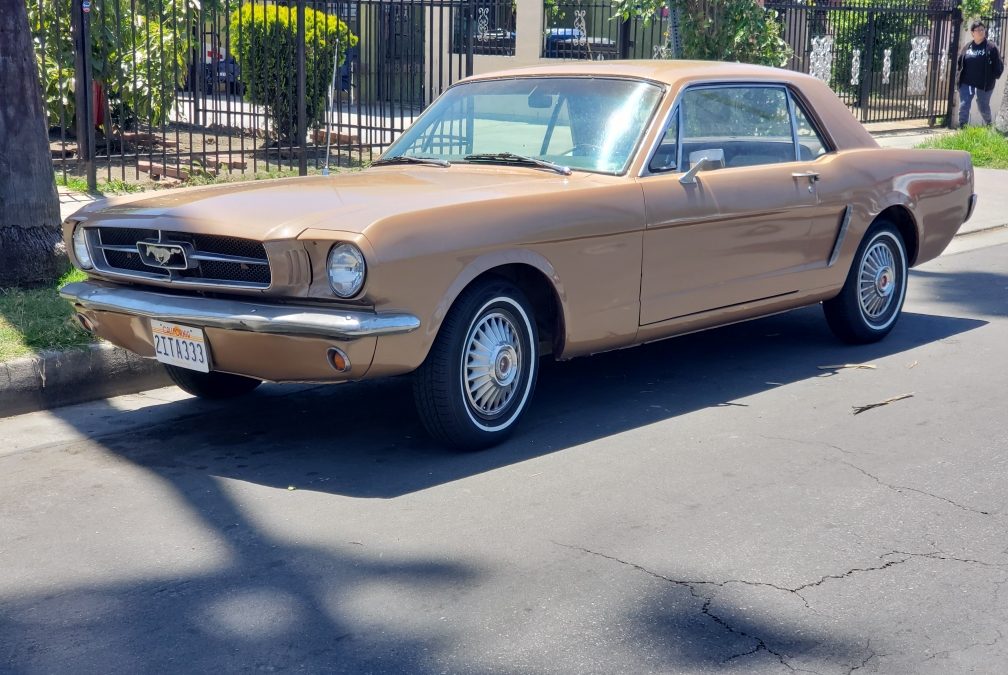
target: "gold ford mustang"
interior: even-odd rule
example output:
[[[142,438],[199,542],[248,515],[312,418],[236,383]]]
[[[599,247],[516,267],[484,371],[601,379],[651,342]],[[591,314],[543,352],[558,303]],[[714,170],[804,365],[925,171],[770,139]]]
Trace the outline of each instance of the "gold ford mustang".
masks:
[[[829,325],[841,339],[853,343],[880,340],[894,327],[904,301],[908,268],[940,255],[975,204],[971,160],[966,152],[881,149],[826,85],[808,76],[770,68],[709,62],[633,61],[533,67],[470,78],[449,88],[367,171],[181,190],[105,200],[80,210],[63,225],[68,249],[89,278],[62,289],[86,328],[117,345],[162,362],[177,385],[197,396],[220,398],[248,393],[262,381],[337,382],[414,372],[415,400],[424,423],[435,438],[459,448],[485,447],[508,436],[531,401],[541,356],[565,359],[624,347],[821,302]]]

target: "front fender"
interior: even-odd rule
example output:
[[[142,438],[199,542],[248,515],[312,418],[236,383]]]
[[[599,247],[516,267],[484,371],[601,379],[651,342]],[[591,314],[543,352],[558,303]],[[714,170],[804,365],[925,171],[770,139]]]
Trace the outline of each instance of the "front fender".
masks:
[[[551,284],[560,314],[561,325],[566,325],[566,318],[568,311],[567,295],[563,283],[551,262],[539,253],[526,249],[511,249],[491,252],[481,256],[470,262],[456,278],[443,295],[434,312],[432,325],[427,328],[435,336],[439,330],[440,326],[451,307],[462,292],[475,280],[482,275],[494,269],[509,265],[523,265],[533,268],[542,274]]]

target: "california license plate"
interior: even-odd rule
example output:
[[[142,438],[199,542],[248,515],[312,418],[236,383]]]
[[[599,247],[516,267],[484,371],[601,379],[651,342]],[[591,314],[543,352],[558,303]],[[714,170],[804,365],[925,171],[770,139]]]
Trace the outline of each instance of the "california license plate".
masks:
[[[209,356],[204,334],[201,329],[157,320],[150,320],[154,343],[156,359],[163,363],[203,372],[209,372]]]

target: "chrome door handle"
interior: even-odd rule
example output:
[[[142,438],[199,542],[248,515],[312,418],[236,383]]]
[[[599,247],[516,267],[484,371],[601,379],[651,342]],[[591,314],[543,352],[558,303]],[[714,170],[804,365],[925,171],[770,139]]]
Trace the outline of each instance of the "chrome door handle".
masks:
[[[806,172],[795,172],[791,174],[793,178],[797,179],[802,178],[807,178],[810,183],[814,183],[818,181],[820,177],[819,173],[812,171],[808,171]]]

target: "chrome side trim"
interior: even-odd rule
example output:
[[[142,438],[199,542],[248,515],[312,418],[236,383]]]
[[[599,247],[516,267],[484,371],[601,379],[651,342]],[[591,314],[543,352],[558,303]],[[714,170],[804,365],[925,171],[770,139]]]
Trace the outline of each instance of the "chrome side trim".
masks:
[[[967,212],[965,217],[963,223],[967,222],[973,214],[977,203],[978,195],[974,193],[970,197],[968,204]]]
[[[60,295],[75,305],[89,310],[113,312],[197,326],[272,334],[348,339],[413,332],[420,327],[419,317],[403,313],[381,313],[271,304],[169,294],[112,286],[85,281],[68,284],[60,290]]]
[[[844,215],[834,245],[827,263],[827,268],[832,267],[838,258],[840,253],[841,247],[844,241],[849,227],[852,212],[852,208],[849,204],[845,209]]]

